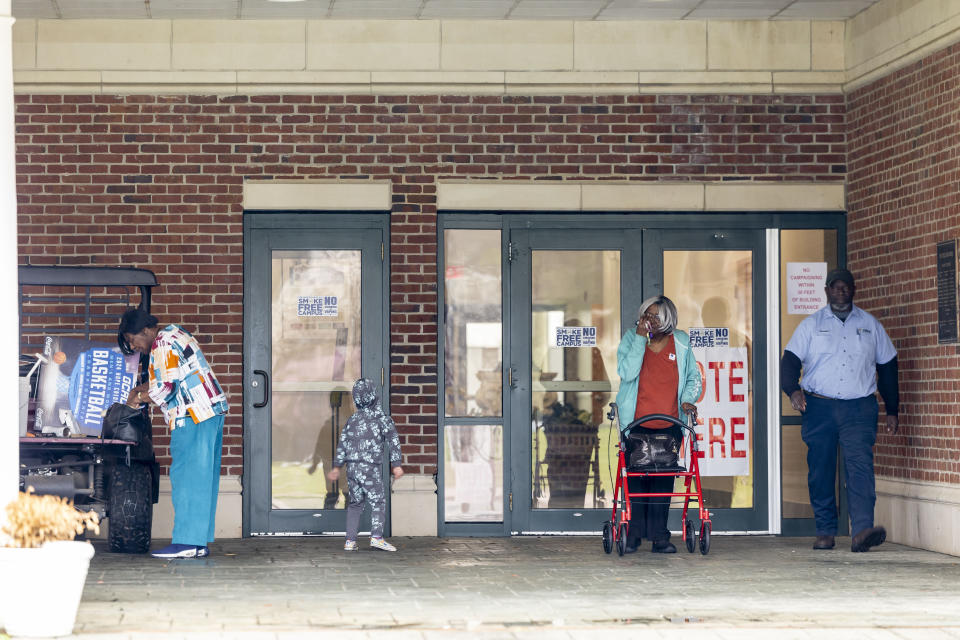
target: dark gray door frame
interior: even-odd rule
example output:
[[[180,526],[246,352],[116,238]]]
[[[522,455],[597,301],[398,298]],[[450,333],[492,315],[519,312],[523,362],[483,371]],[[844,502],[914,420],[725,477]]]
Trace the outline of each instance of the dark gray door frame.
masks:
[[[510,416],[528,416],[527,420],[516,420],[514,424],[530,423],[532,384],[531,343],[532,251],[580,251],[603,250],[620,252],[621,308],[621,328],[628,321],[625,312],[639,294],[639,280],[634,288],[627,285],[631,277],[641,272],[641,230],[571,228],[563,229],[545,229],[511,228],[510,241],[514,244],[510,278],[513,287],[509,304],[513,320],[510,326],[510,363],[516,388],[509,390]],[[547,531],[598,531],[610,514],[609,509],[533,509],[531,487],[532,469],[532,444],[529,429],[510,430],[509,440],[514,462],[511,474],[514,479],[512,522],[511,530],[516,532]],[[599,428],[608,428],[605,421]],[[622,296],[630,299],[625,303]]]
[[[531,524],[518,511],[517,492],[526,492],[530,474],[516,472],[511,452],[515,435],[508,425],[529,422],[529,407],[511,398],[507,375],[508,363],[527,366],[517,354],[518,324],[524,324],[523,319],[511,315],[511,300],[516,299],[507,248],[514,230],[554,229],[559,230],[606,229],[644,233],[650,239],[662,231],[696,234],[696,230],[752,231],[756,233],[760,253],[755,256],[755,272],[765,277],[765,245],[763,233],[765,229],[835,229],[837,234],[839,264],[846,264],[845,212],[734,212],[714,213],[692,212],[650,213],[587,213],[567,214],[516,212],[491,213],[465,210],[443,212],[439,219],[439,243],[442,249],[442,232],[444,228],[498,228],[503,230],[503,273],[504,373],[503,377],[504,435],[504,524],[492,528],[487,525],[443,523],[443,499],[437,504],[441,535],[492,535],[531,531],[521,526]],[[644,298],[660,291],[662,277],[656,286],[644,279],[642,287],[625,288],[621,294],[621,318],[623,328],[632,322],[635,310]],[[786,535],[805,535],[813,530],[813,520],[781,518],[782,533]],[[760,396],[760,384],[764,388],[762,400],[768,395],[765,367],[754,372],[755,398]],[[766,414],[754,407],[755,430],[766,423]],[[755,329],[767,332],[763,316],[755,310]],[[649,250],[642,253],[644,262],[659,260],[660,254]],[[765,439],[762,450],[755,439],[754,454],[766,458]],[[442,461],[438,478],[439,496],[443,495]],[[512,491],[514,497],[513,513],[508,508],[506,496]],[[783,417],[780,424],[799,423],[799,418]],[[758,301],[767,294],[764,286],[760,292],[754,291],[754,300]],[[672,514],[671,528],[678,529],[678,514]],[[768,478],[762,488],[765,514]],[[523,250],[514,246],[513,257],[517,261]],[[766,530],[767,522],[757,523],[757,530]],[[841,511],[845,513],[844,495],[841,491]],[[636,243],[636,252],[640,260],[641,243]],[[443,451],[441,422],[439,451]],[[439,361],[442,373],[442,343]],[[721,512],[721,522],[730,519]],[[779,424],[766,427],[781,429]]]
[[[765,316],[766,298],[766,253],[763,229],[727,229],[711,227],[682,230],[657,229],[644,231],[644,245],[643,286],[645,298],[663,293],[663,252],[671,250],[710,251],[748,250],[752,252],[753,276],[752,288],[753,314],[753,345],[765,345],[767,341]],[[710,510],[714,531],[764,531],[768,529],[768,474],[766,412],[768,396],[766,350],[753,348],[749,367],[753,374],[753,414],[750,418],[753,435],[753,506],[752,510],[715,508],[707,502],[706,507]],[[679,509],[671,509],[669,524],[670,530],[677,531],[681,528]]]
[[[244,444],[243,505],[242,535],[298,534],[312,535],[344,531],[345,525],[344,510],[273,510],[270,503],[271,487],[270,403],[262,375],[254,371],[271,371],[270,259],[272,250],[360,249],[363,274],[361,297],[362,375],[380,381],[382,366],[385,385],[383,401],[384,409],[389,412],[389,216],[385,214],[339,214],[251,211],[244,214],[244,245],[243,440]],[[386,534],[390,535],[388,517]]]

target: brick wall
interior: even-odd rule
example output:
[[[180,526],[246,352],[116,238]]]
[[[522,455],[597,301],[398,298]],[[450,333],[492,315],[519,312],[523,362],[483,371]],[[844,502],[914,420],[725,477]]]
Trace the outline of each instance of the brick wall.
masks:
[[[901,394],[901,430],[897,436],[880,435],[876,452],[878,475],[960,485],[960,347],[937,344],[936,242],[960,237],[960,165],[956,159],[960,150],[960,93],[957,89],[960,72],[960,45],[955,45],[851,93],[848,97],[848,244],[850,269],[858,276],[857,303],[879,316],[899,351]]]
[[[394,184],[391,220],[391,408],[399,427],[408,471],[431,473],[437,464],[437,347],[436,182],[443,178],[574,180],[687,180],[842,181],[846,175],[843,96],[516,96],[159,96],[17,95],[16,99],[17,159],[21,264],[128,265],[153,269],[162,285],[154,302],[156,315],[194,328],[234,406],[225,431],[224,473],[241,474],[242,186],[243,178],[389,178]],[[161,462],[168,463],[166,432],[156,427]]]

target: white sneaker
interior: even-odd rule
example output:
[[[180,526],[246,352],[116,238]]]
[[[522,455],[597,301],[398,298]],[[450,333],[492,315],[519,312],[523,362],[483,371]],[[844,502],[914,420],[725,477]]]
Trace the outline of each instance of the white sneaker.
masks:
[[[370,543],[371,548],[392,552],[396,551],[396,547],[389,543],[382,538],[378,538],[372,537]]]
[[[357,541],[353,540],[346,540],[344,546],[344,551],[358,551],[358,546]]]

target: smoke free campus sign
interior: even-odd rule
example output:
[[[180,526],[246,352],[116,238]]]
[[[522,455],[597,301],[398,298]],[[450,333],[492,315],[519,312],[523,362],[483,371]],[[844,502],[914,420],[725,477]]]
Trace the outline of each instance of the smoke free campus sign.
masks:
[[[826,296],[824,290],[826,284],[827,266],[825,262],[808,263],[788,262],[786,290],[787,294],[787,313],[793,315],[810,315],[826,305]]]

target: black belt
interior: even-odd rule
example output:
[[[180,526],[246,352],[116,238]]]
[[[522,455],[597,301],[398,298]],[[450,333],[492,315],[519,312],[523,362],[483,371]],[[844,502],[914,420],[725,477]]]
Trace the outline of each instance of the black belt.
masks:
[[[844,402],[863,399],[861,398],[854,398],[848,399],[834,398],[815,393],[808,391],[804,391],[805,394],[811,396],[821,399]],[[870,397],[869,395],[865,397]]]

